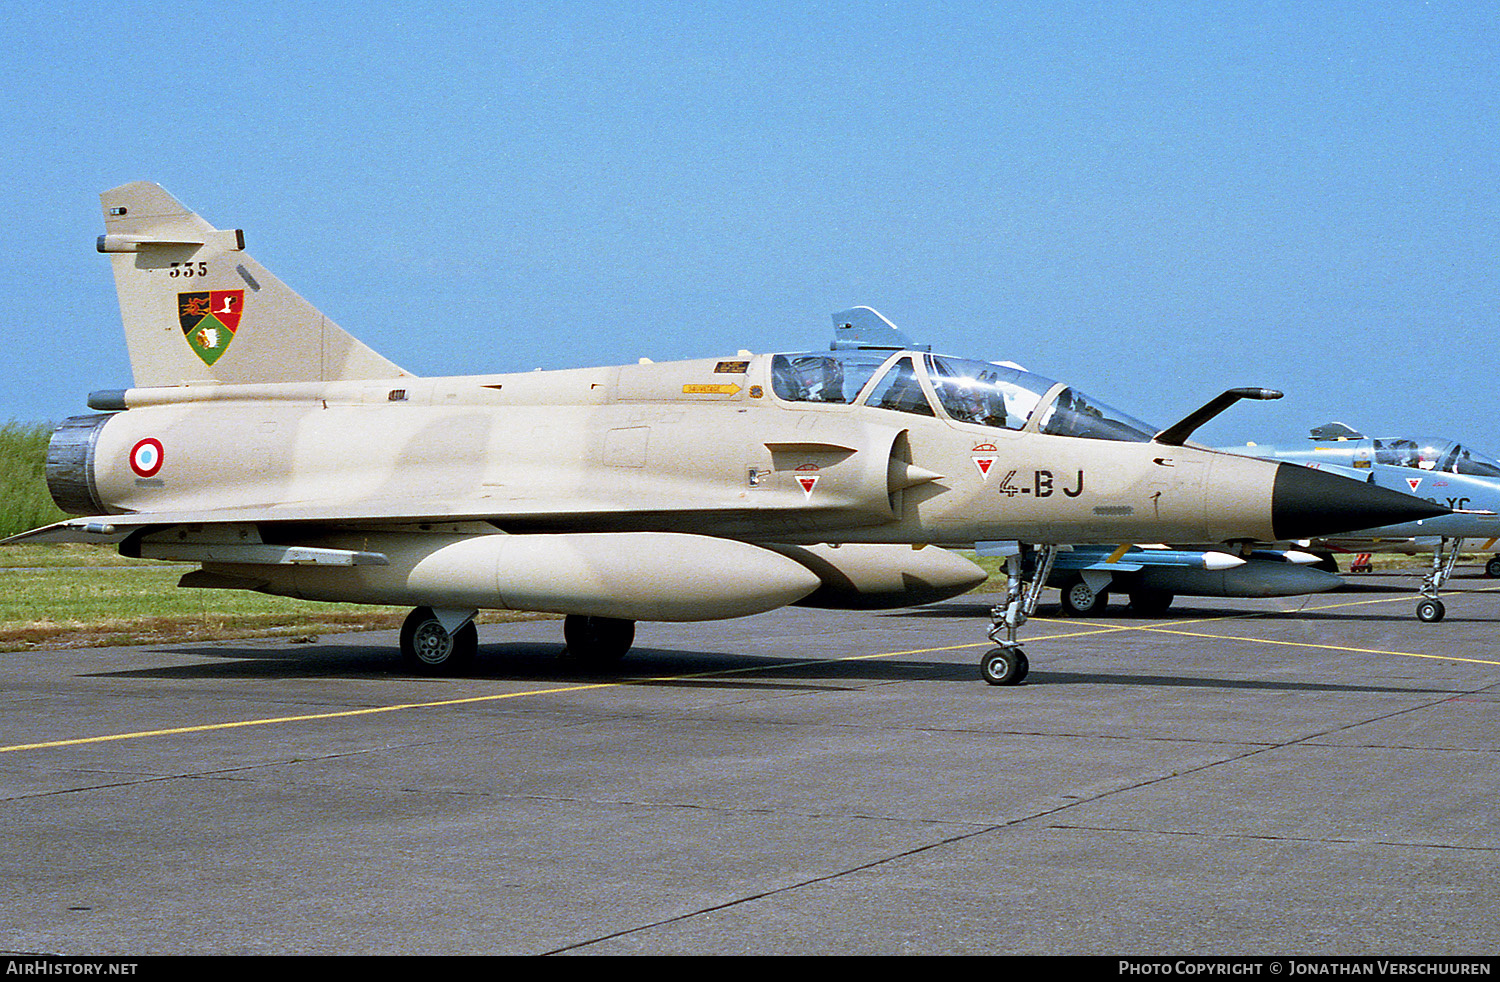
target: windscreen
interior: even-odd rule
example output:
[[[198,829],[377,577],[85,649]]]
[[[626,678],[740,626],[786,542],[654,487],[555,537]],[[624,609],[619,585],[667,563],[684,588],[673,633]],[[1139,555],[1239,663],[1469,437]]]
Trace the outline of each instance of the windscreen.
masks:
[[[1025,426],[1043,395],[1055,384],[1050,380],[1011,368],[989,363],[928,354],[926,358],[929,378],[944,411],[955,421],[1018,430]]]
[[[1450,464],[1443,469],[1460,474],[1500,478],[1500,461],[1483,453],[1455,444]]]
[[[1075,390],[1067,388],[1062,390],[1044,412],[1040,426],[1041,432],[1054,435],[1126,442],[1149,442],[1159,429],[1095,401]]]

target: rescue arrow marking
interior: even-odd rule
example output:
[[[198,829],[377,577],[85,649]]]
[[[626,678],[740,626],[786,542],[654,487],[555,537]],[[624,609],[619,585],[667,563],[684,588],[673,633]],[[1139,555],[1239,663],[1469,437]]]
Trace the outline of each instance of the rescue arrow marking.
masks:
[[[997,458],[998,448],[992,444],[982,444],[974,447],[971,452],[976,456],[972,458],[981,475],[983,481],[987,481],[989,472]]]

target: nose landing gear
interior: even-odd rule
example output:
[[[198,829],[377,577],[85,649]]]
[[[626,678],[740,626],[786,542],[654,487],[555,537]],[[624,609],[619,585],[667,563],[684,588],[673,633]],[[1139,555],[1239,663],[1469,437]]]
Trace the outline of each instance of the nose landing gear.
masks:
[[[1420,592],[1420,598],[1415,611],[1417,618],[1424,623],[1434,623],[1442,620],[1445,615],[1445,606],[1439,598],[1439,590],[1450,578],[1458,560],[1462,539],[1440,538],[1434,550],[1432,570],[1424,579]]]
[[[1029,671],[1029,663],[1017,638],[1018,629],[1034,611],[1055,559],[1057,546],[1038,546],[1035,568],[1029,583],[1024,580],[1021,546],[1019,542],[985,543],[984,554],[1004,556],[1006,561],[1007,593],[1005,602],[991,610],[991,624],[987,633],[990,640],[998,645],[983,656],[980,666],[981,676],[989,685],[1015,685],[1024,680]]]

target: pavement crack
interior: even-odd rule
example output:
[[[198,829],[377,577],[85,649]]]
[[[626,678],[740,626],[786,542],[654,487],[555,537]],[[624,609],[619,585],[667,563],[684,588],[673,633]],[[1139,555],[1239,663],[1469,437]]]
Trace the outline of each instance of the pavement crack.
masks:
[[[10,795],[0,799],[0,802],[16,802],[136,786],[193,777],[198,775],[154,775],[132,779],[121,780],[100,784],[89,784],[85,786],[53,789],[36,793]]]
[[[1361,838],[1334,836],[1298,836],[1263,833],[1239,833],[1219,831],[1196,831],[1177,829],[1075,825],[1047,825],[1052,830],[1098,833],[1135,834],[1207,839],[1265,841],[1340,845],[1387,846],[1399,848],[1426,848],[1459,852],[1475,852],[1489,854],[1500,852],[1500,847],[1463,845],[1428,841]]]
[[[995,831],[1006,826],[988,826],[966,833],[955,835],[835,872],[805,879],[797,882],[747,895],[692,911],[540,952],[544,955],[560,954],[581,949],[592,945],[692,919],[697,917],[803,889],[820,883],[831,882],[846,876],[877,868],[885,864],[924,853],[933,849],[961,842]]]

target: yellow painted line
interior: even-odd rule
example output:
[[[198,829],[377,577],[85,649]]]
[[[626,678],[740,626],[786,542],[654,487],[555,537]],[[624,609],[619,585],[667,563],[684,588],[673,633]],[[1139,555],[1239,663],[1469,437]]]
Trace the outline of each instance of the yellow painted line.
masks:
[[[1347,601],[1339,603],[1299,607],[1292,610],[1281,612],[1294,614],[1305,611],[1324,611],[1350,607],[1388,603],[1403,602],[1410,603],[1416,600],[1415,596],[1405,595],[1401,597],[1370,599],[1355,601]]]
[[[971,648],[992,646],[994,642],[986,641],[937,647],[891,652],[846,656],[835,659],[823,659],[799,663],[808,665],[844,661],[871,660],[882,658],[960,650]]]
[[[1141,628],[1145,631],[1206,639],[1321,649],[1352,653],[1408,657],[1491,665],[1500,665],[1500,661],[1469,658],[1449,655],[1436,655],[1419,653],[1358,648],[1336,645],[1217,635],[1160,628]]]
[[[667,676],[641,677],[611,681],[433,701],[157,729],[5,746],[0,746],[0,753],[83,745],[289,723],[306,722],[484,703],[527,697],[742,674],[847,661],[869,660],[986,647],[993,643],[988,641],[890,652],[844,656],[840,658],[795,661]],[[1208,634],[1131,624],[1101,626],[1024,639],[1028,643],[1063,640],[1094,635],[1134,631],[1178,635],[1205,639],[1326,649],[1352,653],[1434,659],[1500,666],[1500,662],[1451,656],[1379,650]],[[1228,614],[1177,623],[1188,625],[1261,617],[1270,614],[1294,614],[1304,610],[1325,610],[1340,607],[1411,600],[1406,596],[1247,614]],[[1045,618],[1031,618],[1028,622],[1059,624],[1066,622]],[[1469,592],[1493,592],[1500,587],[1491,587]]]
[[[1500,666],[1500,661],[1457,656],[1358,648],[1345,646],[1210,634],[1143,625],[1117,625],[1037,638],[1027,638],[1028,643],[1041,640],[1056,640],[1105,633],[1135,631],[1176,635],[1226,641],[1237,641],[1246,643],[1314,648],[1352,653],[1418,658]],[[1247,620],[1282,614],[1296,614],[1305,611],[1320,611],[1373,604],[1397,602],[1411,602],[1412,597],[1404,595],[1399,597],[1392,597],[1313,606],[1305,605],[1286,610],[1231,614],[1178,622],[1182,625],[1202,624],[1231,620]],[[1494,592],[1500,591],[1500,586],[1479,588],[1464,591],[1468,593]]]
[[[1405,595],[1397,597],[1345,602],[1315,606],[1303,606],[1283,613],[1297,613],[1303,611],[1316,611],[1337,609],[1343,607],[1357,606],[1370,604],[1400,602],[1412,602],[1418,598],[1410,595]],[[1461,593],[1446,593],[1447,597],[1463,596],[1468,594],[1494,592],[1500,591],[1500,586],[1469,588]]]
[[[455,699],[299,715],[236,721],[87,737],[0,747],[0,752],[6,752],[107,742],[150,737],[206,732],[272,724],[362,716],[419,709],[487,702],[529,696],[612,687],[628,683],[610,682]]]
[[[355,717],[415,710],[474,704],[543,695],[575,692],[653,683],[682,681],[844,661],[866,660],[987,646],[990,642],[984,642],[874,654],[847,656],[842,658],[798,661],[666,676],[640,677],[605,682],[424,702],[225,722],[85,737],[6,746],[0,746],[0,753],[102,743],[144,738],[210,732],[249,727]]]

